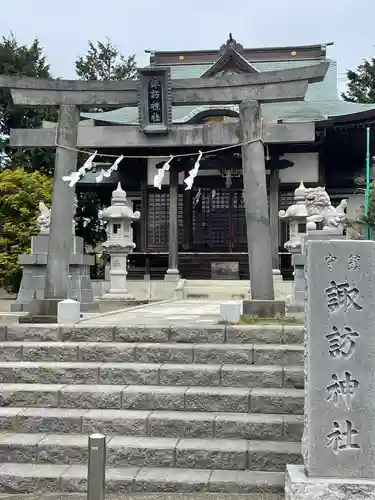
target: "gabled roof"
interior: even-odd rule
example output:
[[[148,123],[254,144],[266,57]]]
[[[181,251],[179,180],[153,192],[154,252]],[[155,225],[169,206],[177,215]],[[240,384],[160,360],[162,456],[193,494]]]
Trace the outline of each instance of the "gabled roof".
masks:
[[[225,68],[232,67],[236,67],[243,73],[259,73],[259,71],[240,54],[233,48],[228,48],[219,58],[209,69],[202,74],[202,78],[208,78],[217,75],[221,72],[225,72]]]
[[[243,53],[243,47],[234,40],[230,32],[226,45],[225,43],[221,48],[221,56],[212,64],[213,65],[200,76],[203,78],[208,78],[217,75],[221,72],[225,72],[225,68],[236,68],[243,73],[260,73],[241,53]]]

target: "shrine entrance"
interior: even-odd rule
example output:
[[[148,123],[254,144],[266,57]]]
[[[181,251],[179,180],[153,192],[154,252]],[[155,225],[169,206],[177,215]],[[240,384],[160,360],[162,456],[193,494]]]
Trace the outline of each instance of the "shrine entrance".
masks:
[[[243,252],[247,253],[247,241],[242,178],[238,178],[233,181],[231,187],[224,187],[222,179],[213,177],[209,181],[199,183],[199,176],[197,184],[191,191],[186,191],[180,185],[178,197],[178,234],[179,252],[205,252],[214,253]],[[161,189],[147,188],[143,195],[147,201],[147,224],[145,244],[141,244],[141,236],[135,252],[168,252],[168,245],[169,223],[168,219],[169,207],[169,191],[166,186]],[[283,190],[279,190],[278,203],[279,209],[286,210],[292,203],[295,186],[285,186]],[[279,252],[284,254],[284,243],[288,240],[287,224],[283,221],[279,221]],[[213,184],[218,187],[208,187],[208,184]]]

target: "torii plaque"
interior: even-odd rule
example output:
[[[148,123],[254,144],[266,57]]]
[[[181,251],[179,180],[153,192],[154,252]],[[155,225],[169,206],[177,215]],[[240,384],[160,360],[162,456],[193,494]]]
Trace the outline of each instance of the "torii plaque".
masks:
[[[15,105],[30,106],[60,106],[59,121],[57,129],[55,166],[45,298],[38,306],[37,321],[41,321],[43,315],[48,315],[50,319],[56,317],[57,302],[67,297],[69,286],[68,273],[72,242],[71,230],[72,210],[72,192],[68,185],[62,181],[62,177],[76,170],[77,153],[76,153],[80,107],[99,107],[138,106],[139,81],[92,81],[46,80],[24,77],[0,76],[0,88],[9,88]],[[284,70],[217,78],[197,79],[179,79],[171,81],[170,103],[174,105],[227,104],[240,104],[240,126],[237,134],[238,142],[257,139],[262,131],[260,103],[303,100],[309,83],[322,81],[328,69],[329,63],[323,62],[313,66]],[[245,188],[244,192],[252,299],[266,304],[274,300],[270,237],[263,149],[261,142],[257,141],[242,145],[243,171]],[[180,146],[183,137],[184,146],[196,144],[189,143],[195,132],[190,125],[185,129],[181,127],[181,141],[173,146]],[[143,138],[151,148],[166,138],[153,135],[148,137]],[[15,138],[20,136],[19,131],[11,131],[11,146],[23,147]],[[296,141],[311,141],[311,131],[304,139],[296,126]],[[221,134],[222,126],[209,125],[212,135]],[[262,314],[273,314],[273,308],[262,310]],[[222,145],[226,144],[227,138],[222,138]],[[50,147],[55,147],[54,139]],[[29,143],[23,146],[33,146]]]

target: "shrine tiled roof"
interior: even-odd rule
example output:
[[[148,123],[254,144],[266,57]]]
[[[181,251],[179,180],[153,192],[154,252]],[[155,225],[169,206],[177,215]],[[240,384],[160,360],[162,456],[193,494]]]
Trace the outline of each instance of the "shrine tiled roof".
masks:
[[[298,102],[276,103],[267,103],[262,105],[262,114],[266,121],[274,121],[282,119],[284,122],[323,121],[334,117],[354,114],[375,109],[375,105],[352,103],[339,99],[337,85],[337,65],[335,61],[330,61],[329,70],[322,82],[310,84],[304,101]],[[115,124],[131,125],[138,124],[138,109],[133,107],[124,107],[106,112],[92,113],[81,113],[82,118],[89,118],[97,121]],[[238,105],[225,106],[221,105],[208,105],[206,106],[180,106],[172,108],[172,121],[177,124],[189,122],[196,115],[204,111],[219,109],[230,109],[238,112]],[[277,60],[251,63],[255,68],[261,72],[308,66],[317,64],[317,60],[290,60],[284,61]],[[172,79],[189,78],[200,78],[213,64],[178,64],[171,66],[171,73]]]

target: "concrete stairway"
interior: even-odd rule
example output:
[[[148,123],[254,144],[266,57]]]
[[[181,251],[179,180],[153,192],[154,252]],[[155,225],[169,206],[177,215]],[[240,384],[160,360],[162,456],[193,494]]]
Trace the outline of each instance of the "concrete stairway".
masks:
[[[198,328],[98,327],[61,328],[50,326],[33,326],[17,325],[0,328],[0,493],[86,492],[87,458],[87,436],[95,431],[108,435],[107,458],[107,493],[144,492],[192,492],[265,493],[265,498],[281,498],[284,485],[284,471],[287,463],[301,463],[300,442],[303,426],[303,332],[301,326],[218,326]]]

